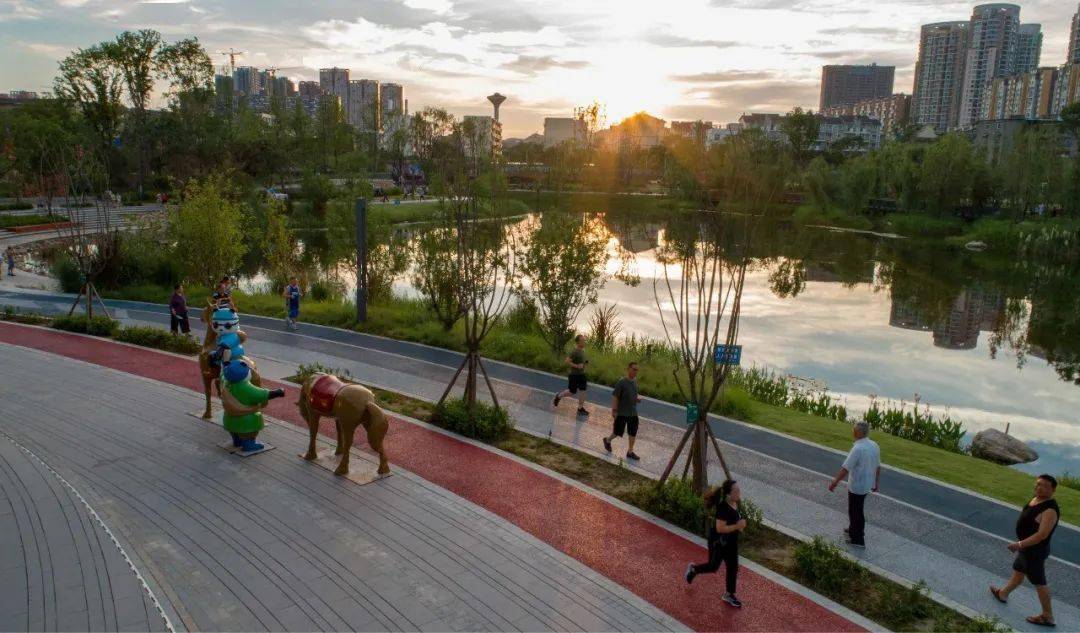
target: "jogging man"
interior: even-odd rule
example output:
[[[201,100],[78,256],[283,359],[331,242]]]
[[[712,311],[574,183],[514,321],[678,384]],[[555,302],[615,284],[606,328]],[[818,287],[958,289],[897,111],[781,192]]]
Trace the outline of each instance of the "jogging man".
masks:
[[[585,371],[588,361],[585,354],[586,337],[579,333],[575,338],[575,347],[564,360],[570,367],[568,378],[568,388],[556,394],[553,400],[553,406],[558,407],[562,398],[576,395],[578,402],[577,415],[586,417],[590,414],[584,405],[586,400],[587,382]]]
[[[287,315],[286,323],[287,329],[298,330],[297,320],[299,315],[300,298],[302,294],[296,277],[291,277],[289,284],[283,292],[282,296],[286,299]]]
[[[612,406],[611,410],[614,421],[612,434],[602,439],[604,446],[608,453],[612,451],[612,440],[617,437],[621,437],[626,433],[629,437],[626,458],[632,460],[639,460],[638,456],[633,450],[639,423],[637,405],[640,400],[636,378],[638,371],[638,362],[629,362],[626,375],[617,382],[612,391]]]

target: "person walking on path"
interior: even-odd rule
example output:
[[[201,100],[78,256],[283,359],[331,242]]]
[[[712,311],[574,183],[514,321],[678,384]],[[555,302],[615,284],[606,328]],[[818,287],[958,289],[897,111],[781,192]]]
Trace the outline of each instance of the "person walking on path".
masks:
[[[739,509],[741,491],[736,481],[728,479],[718,488],[714,488],[705,495],[705,507],[714,519],[709,525],[708,544],[709,559],[706,563],[689,564],[685,576],[686,581],[689,585],[698,574],[718,572],[721,563],[725,565],[726,579],[726,590],[722,598],[728,604],[737,608],[743,606],[736,596],[736,588],[739,565],[738,548],[739,533],[745,529],[747,523]]]
[[[7,276],[15,276],[15,261],[14,252],[12,248],[8,247],[5,252],[7,266],[8,268]]]
[[[849,527],[844,530],[848,544],[861,548],[865,548],[865,522],[864,507],[866,498],[870,492],[878,491],[880,475],[880,450],[877,443],[868,438],[869,424],[864,421],[858,421],[853,426],[854,443],[839,472],[827,488],[831,493],[842,479],[848,478],[848,505]]]
[[[169,302],[170,312],[170,329],[172,334],[175,335],[181,330],[184,334],[190,334],[190,325],[186,300],[183,290],[183,285],[178,283],[174,287],[174,292]]]
[[[282,295],[286,302],[287,314],[286,325],[287,329],[298,330],[297,320],[299,315],[300,304],[300,300],[302,293],[296,277],[291,277],[288,284],[284,290]]]
[[[576,395],[578,402],[577,415],[587,417],[589,413],[585,406],[587,386],[587,380],[585,371],[588,361],[585,352],[586,337],[579,333],[575,338],[575,347],[568,355],[565,360],[570,367],[568,378],[568,388],[556,394],[553,400],[553,406],[558,407],[562,398]]]
[[[219,282],[212,296],[212,303],[216,309],[228,308],[235,311],[236,307],[232,295],[232,285],[231,280],[228,276],[224,276]]]
[[[1021,510],[1015,529],[1018,540],[1008,545],[1009,550],[1016,553],[1012,575],[1005,587],[997,588],[991,585],[990,592],[1001,603],[1007,602],[1008,595],[1027,578],[1035,587],[1042,610],[1039,615],[1025,618],[1030,624],[1051,627],[1055,626],[1050,594],[1045,571],[1045,560],[1049,557],[1051,537],[1056,528],[1060,515],[1060,509],[1054,497],[1058,481],[1050,474],[1041,474],[1036,480],[1033,498]]]
[[[622,437],[625,433],[629,435],[626,457],[631,460],[638,460],[639,456],[633,451],[639,424],[637,405],[640,400],[636,378],[638,371],[638,363],[630,362],[627,369],[627,374],[617,382],[612,391],[612,406],[611,410],[614,421],[614,426],[612,434],[603,438],[603,445],[607,452],[612,452],[612,440],[617,437]]]

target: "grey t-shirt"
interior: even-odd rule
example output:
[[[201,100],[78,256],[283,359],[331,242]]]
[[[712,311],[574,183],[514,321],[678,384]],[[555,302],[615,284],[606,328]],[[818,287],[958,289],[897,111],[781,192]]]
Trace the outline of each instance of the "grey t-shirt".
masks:
[[[574,347],[568,355],[572,363],[581,365],[585,363],[587,359],[584,350],[576,347]],[[570,367],[570,375],[584,375],[585,372],[584,368]]]
[[[637,408],[638,386],[636,381],[624,376],[616,384],[613,388],[613,394],[617,399],[616,416],[638,416]]]

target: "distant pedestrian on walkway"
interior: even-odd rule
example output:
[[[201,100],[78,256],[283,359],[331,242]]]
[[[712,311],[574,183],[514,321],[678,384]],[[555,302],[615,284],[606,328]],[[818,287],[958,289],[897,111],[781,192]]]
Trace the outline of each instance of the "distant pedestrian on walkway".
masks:
[[[15,276],[15,261],[14,252],[12,248],[8,247],[5,252],[7,266],[8,268],[7,276]]]
[[[183,285],[178,283],[174,287],[174,292],[170,300],[170,330],[174,336],[180,331],[186,334],[190,333],[190,325],[186,300],[183,290]]]
[[[219,282],[212,296],[212,301],[215,308],[229,308],[236,311],[235,303],[232,297],[232,283],[229,276],[224,276]]]
[[[302,294],[296,277],[291,277],[288,285],[284,290],[282,295],[286,302],[287,315],[286,322],[287,329],[298,330],[297,320],[299,315],[300,301]]]
[[[564,360],[570,367],[568,378],[568,388],[556,394],[553,400],[553,406],[558,407],[562,398],[576,395],[578,402],[577,415],[587,417],[589,413],[585,406],[587,386],[587,380],[585,371],[588,361],[585,353],[586,337],[579,333],[575,338],[575,346]]]
[[[726,573],[726,591],[721,598],[728,604],[737,608],[743,606],[736,596],[737,577],[739,566],[738,547],[739,533],[745,529],[747,523],[738,508],[742,493],[736,481],[728,479],[718,488],[714,488],[705,495],[705,506],[707,511],[714,520],[709,523],[708,546],[709,559],[706,563],[689,564],[685,576],[687,584],[691,584],[697,574],[716,573],[723,562]]]
[[[611,410],[614,421],[613,433],[603,439],[603,445],[608,452],[612,451],[612,440],[617,437],[622,437],[625,433],[629,435],[626,457],[631,460],[638,460],[639,456],[633,451],[639,424],[637,405],[640,400],[636,378],[638,371],[638,363],[630,362],[627,369],[627,374],[617,382],[613,388]]]
[[[839,482],[846,477],[848,481],[848,505],[849,527],[844,530],[847,543],[860,548],[865,548],[865,522],[864,507],[866,498],[871,491],[876,492],[879,486],[880,470],[880,450],[877,444],[868,438],[869,424],[860,420],[853,425],[853,434],[855,441],[839,472],[828,486],[830,492],[834,491]]]
[[[1007,584],[1003,588],[990,587],[991,594],[1000,602],[1006,602],[1009,594],[1022,583],[1025,575],[1035,588],[1043,611],[1038,615],[1025,618],[1030,624],[1051,627],[1055,626],[1050,594],[1045,571],[1045,561],[1050,555],[1050,540],[1060,518],[1060,509],[1054,497],[1058,481],[1050,474],[1041,474],[1036,480],[1033,498],[1021,510],[1015,529],[1018,541],[1009,544],[1008,549],[1017,554],[1012,566],[1013,572]]]

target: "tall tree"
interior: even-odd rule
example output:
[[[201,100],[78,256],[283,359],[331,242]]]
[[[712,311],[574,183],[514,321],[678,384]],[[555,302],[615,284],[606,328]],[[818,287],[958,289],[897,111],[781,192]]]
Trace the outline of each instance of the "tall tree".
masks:
[[[242,233],[244,216],[240,205],[232,199],[226,181],[218,175],[199,181],[193,181],[185,188],[183,202],[170,216],[170,236],[176,244],[184,245],[176,253],[179,266],[186,278],[211,289],[220,277],[235,271],[246,250]]]
[[[95,134],[97,148],[103,159],[107,159],[111,147],[116,138],[124,108],[122,102],[124,86],[124,76],[115,54],[115,46],[99,44],[85,49],[78,49],[60,62],[58,74],[54,82],[54,90],[57,96],[74,104]]]
[[[561,352],[574,334],[571,329],[585,307],[596,302],[598,290],[604,286],[605,278],[607,235],[601,222],[584,220],[555,211],[544,214],[537,229],[531,234],[527,246],[518,251],[518,269],[521,274],[516,285],[518,295],[537,306],[541,333],[554,351]]]
[[[158,73],[158,59],[159,49],[164,44],[160,33],[150,28],[137,31],[126,31],[120,34],[113,43],[107,45],[123,75],[128,98],[132,107],[133,124],[129,130],[130,136],[134,138],[137,150],[138,162],[137,185],[140,196],[144,193],[144,188],[148,167],[147,144],[147,116],[155,78]]]
[[[800,167],[805,165],[810,159],[814,146],[818,140],[820,127],[820,117],[811,111],[803,111],[800,107],[796,107],[780,120],[780,127],[790,146],[794,156]]]

